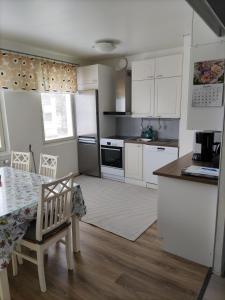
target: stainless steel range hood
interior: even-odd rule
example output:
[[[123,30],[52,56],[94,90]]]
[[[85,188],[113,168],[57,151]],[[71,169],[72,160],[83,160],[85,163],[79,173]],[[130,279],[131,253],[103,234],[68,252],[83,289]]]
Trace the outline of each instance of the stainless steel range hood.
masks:
[[[225,35],[225,1],[223,0],[186,0],[190,5],[200,16],[206,23],[215,33],[217,36],[221,37]]]
[[[105,111],[104,114],[107,115],[116,115],[120,116],[125,115],[130,115],[131,113],[131,71],[127,70],[123,70],[121,71],[117,71],[115,74],[115,92],[116,96],[115,101],[115,110],[113,111]]]

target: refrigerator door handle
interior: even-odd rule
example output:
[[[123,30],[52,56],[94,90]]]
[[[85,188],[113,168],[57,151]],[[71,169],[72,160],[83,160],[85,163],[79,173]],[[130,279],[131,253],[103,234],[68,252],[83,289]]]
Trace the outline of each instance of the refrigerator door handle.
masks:
[[[78,137],[78,142],[80,143],[95,144],[96,144],[97,139],[95,138],[97,137]]]

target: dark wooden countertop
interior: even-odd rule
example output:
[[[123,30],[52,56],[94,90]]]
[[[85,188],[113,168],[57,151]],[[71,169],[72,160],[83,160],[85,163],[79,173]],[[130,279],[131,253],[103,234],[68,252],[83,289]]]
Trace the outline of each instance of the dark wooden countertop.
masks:
[[[201,162],[193,161],[192,158],[192,153],[190,153],[186,155],[161,168],[153,172],[154,175],[162,176],[167,177],[190,181],[197,182],[214,185],[218,185],[218,180],[209,178],[192,176],[184,175],[181,173],[182,169],[183,169],[192,165],[210,167],[216,167],[214,162]]]
[[[172,147],[178,147],[178,140],[166,139],[160,140],[160,139],[156,141],[144,142],[146,141],[140,141],[136,140],[139,138],[129,138],[125,140],[125,143],[133,143],[144,144],[153,146],[157,146]]]

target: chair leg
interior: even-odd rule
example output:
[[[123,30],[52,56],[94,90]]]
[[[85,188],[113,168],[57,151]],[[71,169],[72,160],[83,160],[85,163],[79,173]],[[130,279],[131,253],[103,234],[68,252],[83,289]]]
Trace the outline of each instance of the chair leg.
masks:
[[[66,254],[68,270],[73,270],[74,265],[73,260],[73,256],[72,252],[73,254],[72,247],[72,234],[71,227],[69,227],[67,231],[67,233],[65,237],[65,242]]]
[[[0,299],[9,300],[11,299],[10,294],[8,278],[7,272],[7,268],[5,268],[0,271]]]
[[[12,264],[13,272],[13,276],[17,276],[18,272],[17,258],[16,254],[13,253],[12,256]]]
[[[17,255],[18,262],[21,266],[23,264],[23,260],[22,257],[18,256]],[[22,249],[21,251],[21,245],[19,244],[16,245],[16,250],[21,253]]]
[[[38,272],[40,288],[42,292],[46,292],[46,283],[45,279],[44,264],[44,252],[42,248],[40,247],[38,247],[37,252],[37,262]]]

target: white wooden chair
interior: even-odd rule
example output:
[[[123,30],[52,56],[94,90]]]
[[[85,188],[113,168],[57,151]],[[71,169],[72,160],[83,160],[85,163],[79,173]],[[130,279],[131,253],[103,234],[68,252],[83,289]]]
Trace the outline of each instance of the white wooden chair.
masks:
[[[41,175],[42,175],[54,178],[55,180],[57,173],[57,168],[58,156],[49,155],[47,154],[42,154],[41,152],[40,156],[39,173]]]
[[[12,151],[11,154],[11,167],[13,167],[13,168],[25,171],[30,172],[31,168],[31,153],[29,152],[20,152]]]
[[[13,275],[16,276],[18,272],[17,258],[23,258],[37,265],[38,269],[39,282],[41,291],[46,293],[46,285],[44,269],[44,251],[50,246],[65,237],[67,265],[69,270],[73,270],[72,242],[71,217],[71,210],[72,188],[75,175],[71,174],[70,175],[47,184],[43,184],[41,188],[41,195],[38,203],[37,216],[37,220],[32,222],[22,240],[18,241],[15,246],[12,257]],[[30,257],[19,250],[17,246],[18,244],[27,248],[37,253],[37,258]]]

